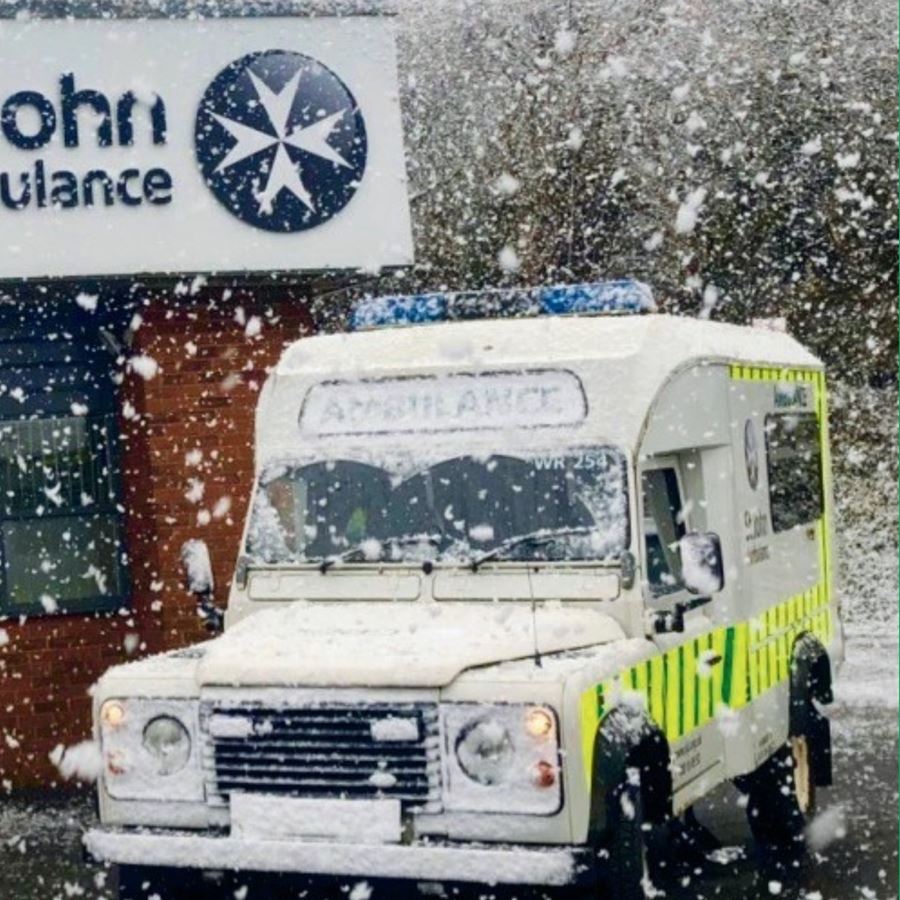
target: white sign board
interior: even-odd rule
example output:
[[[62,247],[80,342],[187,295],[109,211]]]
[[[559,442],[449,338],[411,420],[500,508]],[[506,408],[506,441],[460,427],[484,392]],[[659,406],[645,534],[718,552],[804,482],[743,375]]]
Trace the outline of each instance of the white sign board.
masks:
[[[304,18],[0,21],[0,279],[169,273],[314,270],[405,265],[413,261],[393,30],[388,17]]]
[[[521,371],[432,376],[389,378],[368,381],[323,383],[311,387],[304,401],[300,417],[301,431],[314,436],[335,436],[487,430],[518,428],[570,426],[581,422],[587,414],[586,398],[580,381],[573,373],[563,370]]]

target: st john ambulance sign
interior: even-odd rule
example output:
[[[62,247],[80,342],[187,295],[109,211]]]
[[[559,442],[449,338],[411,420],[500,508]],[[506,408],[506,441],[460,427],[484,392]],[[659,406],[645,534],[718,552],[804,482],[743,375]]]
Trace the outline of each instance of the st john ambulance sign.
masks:
[[[404,265],[413,261],[393,37],[390,19],[368,16],[349,18],[284,18],[150,21],[46,20],[0,23],[0,278],[331,269]]]

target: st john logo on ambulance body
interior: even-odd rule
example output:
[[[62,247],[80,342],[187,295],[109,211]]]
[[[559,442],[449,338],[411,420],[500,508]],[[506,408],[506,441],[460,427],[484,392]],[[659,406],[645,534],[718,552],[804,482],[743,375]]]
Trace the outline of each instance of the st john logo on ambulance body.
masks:
[[[112,20],[93,19],[12,21],[0,18],[0,245],[0,280],[31,278],[375,270],[412,264],[413,254],[393,25],[388,15],[278,17],[263,15],[249,18]]]
[[[364,177],[368,146],[364,119],[351,92],[336,74],[313,58],[285,51],[272,50],[251,54],[231,64],[218,75],[205,94],[197,116],[196,141],[198,160],[207,183],[220,202],[241,220],[262,229],[281,232],[296,232],[314,228],[338,214],[351,200]]]

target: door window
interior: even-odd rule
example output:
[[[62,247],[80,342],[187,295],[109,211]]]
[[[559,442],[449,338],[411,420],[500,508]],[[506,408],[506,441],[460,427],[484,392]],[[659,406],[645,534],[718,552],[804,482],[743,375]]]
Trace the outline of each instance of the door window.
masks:
[[[678,540],[686,533],[682,500],[675,467],[664,467],[645,471],[642,476],[642,482],[647,579],[651,595],[655,597],[664,596],[684,589]]]

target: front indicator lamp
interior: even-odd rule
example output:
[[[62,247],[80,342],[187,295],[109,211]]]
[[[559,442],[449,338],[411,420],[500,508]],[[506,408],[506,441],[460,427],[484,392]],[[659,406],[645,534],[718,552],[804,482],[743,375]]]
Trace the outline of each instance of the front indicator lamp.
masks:
[[[554,731],[554,720],[552,714],[547,710],[543,708],[534,708],[529,711],[526,717],[525,727],[529,735],[537,739],[548,737]]]
[[[111,750],[106,755],[106,766],[107,770],[110,775],[119,776],[126,774],[125,756],[123,752],[118,750]]]
[[[101,723],[105,726],[113,730],[119,728],[123,722],[126,714],[124,705],[120,702],[116,700],[110,700],[105,702],[101,708],[100,715]]]
[[[556,766],[548,761],[542,760],[533,766],[531,774],[532,778],[532,783],[539,788],[549,788],[554,786],[556,782]]]

